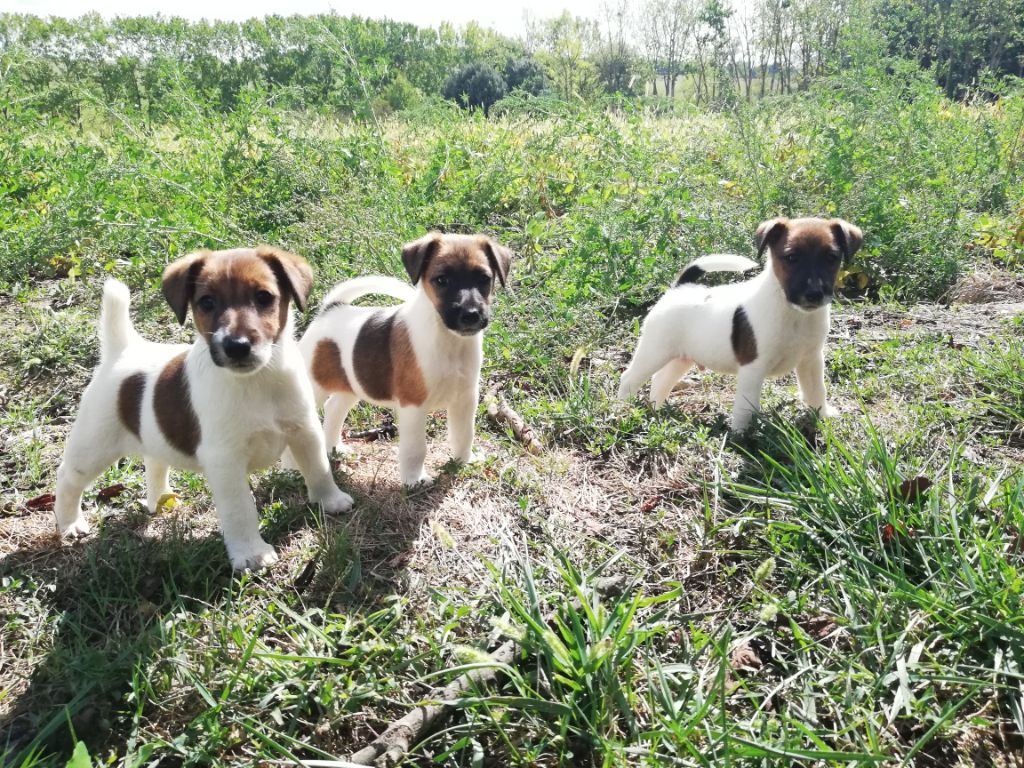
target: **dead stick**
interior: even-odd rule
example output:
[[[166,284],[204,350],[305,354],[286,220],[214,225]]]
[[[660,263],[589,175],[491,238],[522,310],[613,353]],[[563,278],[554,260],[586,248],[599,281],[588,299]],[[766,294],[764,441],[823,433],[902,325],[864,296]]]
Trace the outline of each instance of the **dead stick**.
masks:
[[[487,415],[499,426],[509,425],[516,439],[524,445],[528,452],[536,455],[543,452],[543,446],[533,428],[525,422],[521,415],[509,406],[503,395],[495,388],[488,393],[486,400]]]
[[[495,666],[471,670],[459,676],[441,691],[435,703],[418,706],[392,724],[368,746],[350,756],[348,761],[359,765],[393,766],[419,741],[455,709],[454,703],[461,695],[472,687],[496,681],[504,668],[510,666],[522,648],[512,640],[508,640],[490,654]],[[593,581],[593,588],[602,595],[611,596],[620,594],[624,576],[599,577]],[[546,623],[552,623],[554,616],[553,612],[546,617]]]
[[[490,655],[494,661],[494,667],[474,669],[459,676],[441,691],[438,702],[417,707],[392,724],[368,746],[350,756],[349,760],[358,765],[394,765],[409,751],[410,747],[418,741],[439,721],[447,717],[454,708],[453,702],[473,686],[477,686],[496,681],[502,667],[509,666],[519,652],[518,644],[509,639]]]

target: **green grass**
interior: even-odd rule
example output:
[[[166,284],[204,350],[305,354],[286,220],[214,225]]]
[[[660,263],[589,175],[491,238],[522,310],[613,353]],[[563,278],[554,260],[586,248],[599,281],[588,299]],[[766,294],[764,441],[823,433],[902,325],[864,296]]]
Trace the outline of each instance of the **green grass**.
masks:
[[[411,765],[967,765],[980,753],[1009,765],[1022,748],[1024,497],[1020,322],[982,306],[950,308],[928,303],[976,265],[1015,268],[1021,180],[1015,152],[1022,108],[1019,94],[992,105],[954,105],[912,74],[887,79],[858,71],[794,97],[718,114],[531,105],[485,119],[429,102],[377,126],[281,111],[255,96],[225,116],[151,123],[93,105],[81,130],[10,103],[0,147],[7,164],[0,218],[0,441],[0,753],[11,766],[64,765],[79,741],[98,765],[217,765],[343,759],[509,637],[522,651],[494,685],[465,693],[442,728],[413,747]],[[487,461],[463,469],[444,464],[442,419],[429,425],[436,488],[409,495],[397,488],[393,443],[369,443],[338,464],[337,478],[358,502],[352,516],[326,521],[307,506],[297,475],[274,469],[252,478],[266,536],[283,558],[264,575],[232,575],[202,477],[176,473],[179,506],[153,518],[142,511],[143,468],[130,458],[109,469],[87,496],[96,535],[63,546],[53,537],[50,513],[24,504],[51,489],[62,443],[96,355],[95,324],[100,281],[110,273],[130,283],[137,327],[154,340],[188,340],[160,299],[157,278],[167,261],[198,247],[270,241],[294,249],[315,264],[318,297],[341,276],[400,271],[399,245],[431,227],[488,232],[517,250],[512,290],[502,294],[486,338],[485,389],[493,384],[543,437],[547,451],[535,458],[479,414]],[[826,376],[842,417],[820,426],[799,405],[792,380],[765,387],[765,414],[741,440],[726,434],[732,378],[701,373],[660,412],[612,398],[644,313],[685,261],[706,251],[750,252],[753,227],[777,213],[841,215],[864,227],[867,245],[852,269],[869,273],[868,288],[849,291],[834,320]],[[919,476],[932,487],[907,500],[900,485]],[[360,407],[352,426],[376,426],[379,413]],[[101,505],[95,490],[117,483],[126,490]]]

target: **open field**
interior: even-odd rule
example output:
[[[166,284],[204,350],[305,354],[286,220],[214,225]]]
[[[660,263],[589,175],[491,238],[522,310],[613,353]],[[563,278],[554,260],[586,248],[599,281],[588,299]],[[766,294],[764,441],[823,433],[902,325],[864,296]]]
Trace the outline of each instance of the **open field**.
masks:
[[[6,201],[0,208],[0,441],[0,751],[10,765],[63,764],[79,739],[97,761],[135,766],[343,759],[508,637],[522,646],[498,685],[466,694],[442,729],[414,748],[410,765],[1024,765],[1024,379],[1021,374],[1024,286],[1019,249],[1023,102],[1018,96],[976,106],[950,103],[919,82],[859,89],[850,79],[796,98],[722,114],[581,110],[536,102],[488,120],[435,105],[382,123],[344,124],[253,103],[214,120],[201,112],[158,127],[94,104],[80,129],[12,113],[0,138]],[[337,465],[337,478],[358,506],[342,520],[322,520],[305,504],[298,475],[275,469],[252,478],[265,533],[283,559],[262,575],[232,576],[202,477],[175,475],[180,504],[153,519],[141,511],[143,479],[140,463],[126,460],[103,475],[89,498],[96,534],[61,546],[49,512],[25,504],[51,488],[63,441],[97,352],[95,325],[101,280],[112,273],[132,285],[135,323],[151,339],[188,339],[160,298],[157,279],[166,261],[197,247],[270,241],[309,257],[319,276],[315,299],[340,277],[371,272],[400,275],[399,245],[431,228],[491,233],[519,254],[486,341],[484,391],[496,386],[544,439],[545,453],[534,457],[480,413],[479,436],[488,461],[466,469],[445,465],[442,417],[432,421],[429,464],[441,477],[434,488],[407,496],[398,488],[394,442],[367,442]],[[826,377],[842,417],[821,426],[800,410],[791,379],[765,388],[766,417],[742,440],[726,435],[733,380],[708,373],[690,378],[662,413],[611,399],[644,313],[685,261],[709,250],[751,254],[755,224],[777,213],[842,215],[867,235],[833,320]],[[351,428],[377,427],[384,415],[362,406]],[[95,491],[118,484],[125,490],[101,502]]]

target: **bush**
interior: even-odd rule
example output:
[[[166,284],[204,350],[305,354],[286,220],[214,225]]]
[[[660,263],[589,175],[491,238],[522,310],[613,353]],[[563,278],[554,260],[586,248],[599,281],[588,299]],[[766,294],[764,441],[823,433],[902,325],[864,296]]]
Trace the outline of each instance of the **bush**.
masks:
[[[443,97],[452,100],[467,108],[481,107],[486,115],[492,105],[506,94],[508,89],[504,79],[491,65],[481,62],[475,62],[464,66],[451,75],[444,84]]]
[[[521,91],[534,96],[540,95],[547,86],[547,77],[543,66],[534,59],[527,57],[523,57],[515,59],[511,59],[505,64],[504,77],[509,91]]]
[[[410,83],[402,73],[398,73],[396,77],[382,90],[380,94],[373,102],[373,110],[375,114],[381,115],[401,111],[415,106],[420,102],[422,95],[418,89]]]

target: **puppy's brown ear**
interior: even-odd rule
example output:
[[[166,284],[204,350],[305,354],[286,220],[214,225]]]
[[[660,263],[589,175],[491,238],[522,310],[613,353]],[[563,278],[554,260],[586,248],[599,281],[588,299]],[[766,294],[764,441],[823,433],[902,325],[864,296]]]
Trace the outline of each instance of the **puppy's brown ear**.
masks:
[[[179,323],[184,325],[189,305],[193,297],[196,279],[201,269],[208,252],[200,251],[181,258],[168,265],[163,272],[161,289],[164,296],[174,313]]]
[[[757,228],[755,236],[758,258],[762,256],[765,249],[779,241],[786,234],[788,227],[788,218],[780,217],[762,222]]]
[[[257,255],[266,261],[273,271],[282,290],[291,295],[300,311],[305,312],[307,307],[307,300],[313,284],[313,272],[307,261],[298,255],[270,246],[258,246]]]
[[[844,254],[844,260],[848,261],[857,250],[861,247],[863,240],[863,235],[861,230],[856,226],[842,219],[831,219],[830,225],[835,239]]]
[[[507,288],[507,279],[513,256],[512,251],[489,238],[483,238],[482,245],[492,269],[497,276],[502,288]]]
[[[426,235],[405,245],[402,250],[402,257],[403,263],[413,285],[417,284],[427,267],[431,258],[436,254],[441,244],[441,233],[431,232]]]

